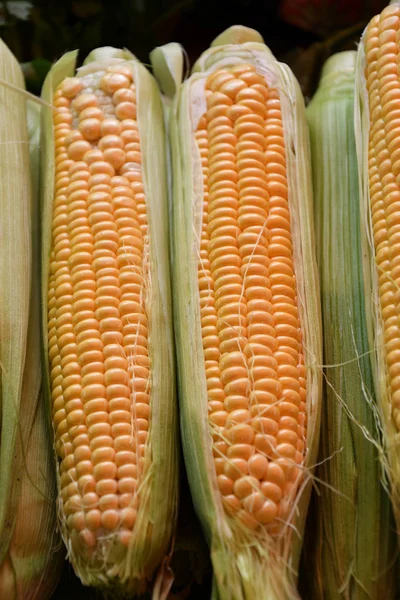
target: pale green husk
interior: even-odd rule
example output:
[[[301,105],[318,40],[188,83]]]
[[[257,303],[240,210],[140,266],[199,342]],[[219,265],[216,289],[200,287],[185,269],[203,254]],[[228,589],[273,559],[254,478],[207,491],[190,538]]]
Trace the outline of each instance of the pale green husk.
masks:
[[[26,116],[26,99],[21,95],[0,85],[0,135],[2,158],[2,171],[0,179],[0,254],[2,258],[0,262],[1,299],[0,320],[0,379],[1,383],[0,410],[1,437],[0,442],[0,475],[1,491],[0,514],[0,564],[3,562],[14,526],[14,520],[8,520],[14,471],[12,459],[17,441],[19,416],[27,342],[31,275],[31,242],[30,217],[32,193],[29,166],[29,149]],[[0,41],[0,77],[20,89],[24,89],[23,76],[17,61],[2,41]]]
[[[392,403],[388,384],[383,323],[380,304],[378,279],[379,275],[376,263],[371,215],[368,166],[368,152],[370,123],[369,116],[369,103],[364,72],[366,61],[364,47],[365,31],[358,46],[356,70],[354,116],[354,121],[359,179],[360,219],[364,285],[365,295],[365,309],[367,317],[368,338],[375,392],[382,422],[383,436],[383,442],[386,460],[386,469],[390,487],[390,492],[398,534],[400,531],[400,435],[392,415]]]
[[[250,600],[266,598],[270,600],[286,600],[297,597],[296,587],[297,569],[310,490],[311,472],[316,460],[319,438],[322,352],[318,276],[314,250],[310,153],[304,102],[297,82],[288,67],[277,62],[263,43],[243,42],[254,37],[254,32],[240,37],[241,43],[229,44],[229,30],[219,39],[227,45],[211,48],[202,55],[195,65],[195,72],[180,88],[174,104],[171,122],[171,141],[174,179],[173,232],[175,261],[173,267],[174,303],[174,320],[177,346],[182,440],[189,481],[196,510],[200,518],[210,545],[214,571],[213,598],[224,600]],[[200,158],[194,137],[198,121],[205,111],[204,83],[209,73],[226,65],[236,64],[244,61],[254,63],[259,71],[280,93],[286,143],[291,217],[300,314],[303,330],[308,382],[308,416],[307,453],[304,484],[292,512],[292,521],[277,540],[263,533],[251,532],[225,514],[217,486],[212,454],[212,441],[207,411],[207,392],[202,344],[198,282],[198,264],[203,198],[203,188]],[[237,26],[233,32],[235,42],[238,34]]]
[[[0,505],[1,522],[0,545],[0,597],[9,600],[25,599],[29,600],[49,598],[59,578],[62,558],[60,542],[56,529],[55,480],[51,458],[51,439],[42,391],[41,352],[39,301],[39,236],[38,189],[40,122],[39,107],[25,99],[22,74],[16,61],[4,44],[0,41],[0,78],[20,90],[0,86],[1,113],[0,117],[1,159],[3,170],[1,178],[0,229],[1,262],[0,275],[2,281],[0,351],[2,389],[0,406],[1,432],[0,447],[2,471],[0,477],[1,500]]]
[[[353,118],[356,51],[349,51],[332,56],[325,64],[318,89],[307,110],[311,141],[317,250],[321,287],[324,345],[325,379],[318,476],[321,480],[318,502],[319,538],[310,542],[309,551],[315,550],[318,575],[315,579],[315,597],[333,600],[347,599],[351,600],[393,598],[393,569],[394,549],[390,501],[381,483],[379,418],[374,393],[367,335],[367,318],[365,313],[360,232],[360,216],[357,161]]]
[[[169,267],[167,186],[164,132],[161,99],[156,83],[144,66],[139,63],[131,53],[111,48],[102,48],[92,52],[86,61],[82,71],[94,70],[119,60],[131,69],[136,87],[137,114],[142,156],[142,174],[146,199],[149,230],[149,278],[146,307],[148,319],[151,389],[151,422],[145,457],[145,475],[140,485],[138,515],[131,544],[125,556],[118,552],[112,535],[98,544],[92,557],[75,551],[59,501],[60,524],[63,538],[75,571],[84,584],[98,586],[128,595],[143,591],[170,549],[176,520],[178,477],[177,416],[175,392],[174,357]],[[43,332],[46,357],[48,353],[47,332],[47,295],[55,166],[54,161],[54,142],[51,110],[44,110],[42,150],[43,169],[42,210],[42,274]],[[54,91],[64,78],[75,74],[76,52],[69,52],[54,65],[45,81],[42,94],[44,100],[51,104]],[[47,378],[47,393],[49,393],[48,362],[46,358]]]
[[[165,139],[165,148],[167,164],[168,196],[168,213],[169,223],[172,223],[172,206],[173,202],[171,152],[169,141],[170,117],[173,100],[178,89],[182,82],[184,74],[184,53],[182,45],[172,42],[156,48],[150,53],[150,60],[153,70],[153,74],[156,79],[162,94],[162,99],[164,122],[166,134]],[[174,260],[173,251],[173,246],[170,229],[170,248],[171,266]]]

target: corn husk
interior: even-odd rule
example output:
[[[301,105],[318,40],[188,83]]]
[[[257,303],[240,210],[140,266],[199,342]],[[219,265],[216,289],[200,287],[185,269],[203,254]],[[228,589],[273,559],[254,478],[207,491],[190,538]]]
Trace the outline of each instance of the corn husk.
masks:
[[[171,590],[171,599],[189,598],[193,583],[201,583],[204,578],[206,571],[210,568],[208,550],[198,520],[195,515],[185,471],[183,469],[180,474],[180,491],[178,521],[173,553],[170,566],[174,576],[174,581]],[[154,76],[160,88],[163,106],[164,120],[166,132],[166,152],[168,168],[169,220],[171,224],[173,205],[171,151],[169,142],[170,128],[170,119],[175,95],[184,78],[185,58],[185,52],[181,45],[176,43],[168,43],[153,50],[150,54],[150,60]],[[170,228],[170,244],[171,264],[173,264],[173,253],[172,232]]]
[[[150,60],[152,67],[154,76],[160,88],[163,108],[164,123],[166,134],[165,141],[166,143],[165,148],[167,164],[168,198],[168,211],[169,223],[172,224],[172,206],[173,202],[172,183],[172,175],[171,154],[169,140],[169,127],[171,110],[174,97],[178,88],[182,83],[184,75],[184,53],[182,45],[172,42],[156,48],[150,53]],[[170,248],[171,266],[174,260],[173,253],[173,246],[170,229]]]
[[[383,459],[389,484],[394,514],[397,526],[397,532],[400,533],[400,436],[392,412],[392,402],[387,371],[383,322],[380,304],[378,278],[380,274],[376,266],[370,203],[370,197],[368,173],[368,152],[370,123],[369,118],[369,104],[364,71],[366,62],[364,46],[365,31],[358,46],[356,72],[354,120],[359,179],[360,217],[362,251],[363,257],[363,271],[369,347],[375,392],[382,422],[383,440],[385,455]],[[399,4],[397,1],[390,4]]]
[[[380,424],[374,393],[368,345],[363,283],[358,186],[358,173],[353,120],[356,52],[350,51],[334,55],[325,63],[319,87],[307,110],[311,141],[317,249],[321,286],[324,345],[325,380],[318,476],[321,480],[317,505],[319,525],[318,539],[311,542],[316,555],[317,571],[315,597],[333,599],[365,599],[394,598],[392,565],[394,552],[390,502],[381,482],[380,447]]]
[[[304,104],[298,85],[288,67],[277,62],[256,31],[236,27],[219,36],[214,47],[203,53],[194,67],[192,76],[181,86],[177,94],[171,126],[174,186],[173,223],[174,253],[174,320],[177,345],[182,440],[186,466],[194,504],[209,542],[214,570],[213,598],[251,600],[256,599],[283,600],[296,597],[297,568],[310,489],[311,473],[316,460],[319,437],[322,356],[318,277],[313,245],[312,189],[308,135]],[[208,74],[215,69],[245,61],[255,64],[258,71],[280,91],[286,146],[295,265],[297,277],[300,318],[303,324],[308,384],[308,413],[307,454],[302,488],[293,507],[291,520],[278,538],[269,537],[264,531],[251,532],[224,512],[217,484],[212,453],[212,440],[207,411],[207,392],[202,344],[198,280],[198,262],[203,200],[201,163],[194,137],[198,121],[205,111],[204,85]]]
[[[114,61],[123,61],[132,71],[136,87],[138,121],[141,144],[143,182],[146,196],[149,231],[149,281],[147,302],[148,314],[149,348],[151,367],[151,420],[146,452],[145,475],[139,487],[139,507],[132,541],[124,556],[116,552],[115,536],[110,535],[89,554],[78,553],[71,540],[59,497],[60,527],[70,560],[76,573],[84,584],[105,588],[124,595],[142,592],[155,574],[157,568],[169,552],[176,521],[178,461],[177,428],[174,370],[174,346],[172,328],[169,268],[167,187],[164,130],[160,95],[154,79],[131,53],[110,48],[101,48],[92,52],[86,60],[83,70],[103,68]],[[42,210],[43,214],[42,257],[42,274],[43,330],[47,375],[47,393],[49,394],[47,326],[47,295],[55,166],[52,115],[50,110],[43,110],[43,138],[42,142],[43,176]],[[42,94],[45,101],[51,104],[54,91],[64,78],[75,74],[76,52],[66,53],[53,67],[46,78]]]
[[[0,85],[1,114],[0,118],[1,160],[3,171],[0,184],[1,188],[0,228],[2,296],[0,346],[1,381],[0,410],[1,427],[0,452],[1,469],[0,480],[1,497],[0,506],[1,523],[0,544],[0,597],[8,600],[21,599],[28,600],[49,598],[59,578],[62,558],[56,527],[55,480],[51,462],[51,441],[43,395],[40,352],[39,277],[38,247],[39,243],[38,190],[40,118],[38,105],[26,101],[22,74],[16,61],[4,44],[0,41],[0,76],[4,86]],[[4,87],[10,83],[15,89]]]

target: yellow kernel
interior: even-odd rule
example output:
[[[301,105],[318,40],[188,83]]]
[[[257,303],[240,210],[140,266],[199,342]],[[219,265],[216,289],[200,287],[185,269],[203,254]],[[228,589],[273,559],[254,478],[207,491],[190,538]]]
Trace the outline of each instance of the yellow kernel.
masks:
[[[276,518],[278,511],[277,505],[271,500],[266,500],[263,505],[261,509],[255,514],[256,519],[263,524],[268,524],[272,522]]]
[[[264,475],[264,479],[268,481],[272,482],[279,486],[283,488],[286,482],[286,478],[285,473],[281,466],[275,462],[269,463],[266,475]]]
[[[122,526],[132,529],[136,521],[137,513],[135,509],[133,508],[126,508],[122,510],[121,515],[121,522]]]
[[[214,459],[215,464],[218,460],[223,461],[224,467],[224,473],[229,479],[235,480],[244,475],[248,474],[248,465],[247,461],[237,458],[228,460],[227,462],[226,459]]]
[[[77,97],[73,102],[73,107],[78,113],[87,108],[91,107],[95,107],[99,104],[97,98],[95,94],[87,93],[83,93]]]
[[[82,90],[83,86],[83,82],[78,78],[74,77],[70,77],[65,79],[61,85],[61,89],[64,96],[71,99],[75,96]]]
[[[233,481],[225,475],[221,474],[217,478],[219,490],[220,490],[221,494],[225,496],[233,493]]]
[[[109,67],[108,67],[107,71],[113,73],[118,73],[122,74],[126,77],[127,77],[129,81],[132,81],[133,76],[132,73],[131,68],[127,65],[122,63],[118,63]]]
[[[227,435],[226,436],[229,441],[233,444],[252,444],[254,440],[254,432],[251,426],[246,424],[238,424],[233,427],[227,431]]]
[[[84,140],[79,140],[81,141],[76,141],[71,144],[68,148],[68,154],[69,158],[73,160],[78,161],[82,160],[85,155],[91,148],[90,143]]]
[[[256,491],[259,491],[259,483],[257,479],[250,476],[241,477],[236,480],[234,486],[234,494],[239,498],[243,498],[247,496]]]
[[[111,164],[116,171],[120,169],[124,165],[126,158],[125,153],[122,149],[116,148],[109,148],[104,151],[104,159]]]
[[[118,538],[120,542],[123,546],[128,547],[130,543],[132,536],[132,532],[128,530],[124,529],[120,529],[118,532]]]
[[[243,506],[246,511],[251,514],[257,513],[262,507],[264,502],[264,498],[261,493],[254,490],[248,496],[244,498],[243,497],[242,502]]]
[[[82,500],[82,504],[85,509],[96,508],[98,505],[98,501],[99,499],[96,493],[92,492],[90,492],[83,495]]]
[[[114,105],[116,105],[120,103],[125,102],[135,103],[136,101],[136,96],[132,89],[128,89],[122,88],[118,90],[113,94],[113,101]]]
[[[118,136],[121,132],[121,123],[116,118],[112,117],[106,117],[101,123],[100,127],[100,131],[102,136],[114,135]]]
[[[98,481],[102,479],[112,479],[116,477],[117,473],[117,469],[116,465],[112,462],[102,462],[94,466],[93,473],[94,478]]]
[[[129,102],[122,102],[117,104],[115,108],[115,114],[117,118],[121,120],[130,119],[136,119],[136,107],[133,103]]]
[[[100,121],[95,118],[87,118],[82,120],[79,125],[79,129],[82,134],[87,140],[92,141],[97,140],[100,136]]]
[[[276,451],[277,455],[282,457],[289,458],[294,460],[296,455],[296,447],[289,443],[281,443],[276,447]]]
[[[137,466],[134,464],[124,464],[119,467],[117,473],[119,479],[125,478],[129,478],[136,479],[137,475]]]
[[[98,148],[103,151],[108,148],[121,148],[121,150],[124,146],[124,143],[122,139],[119,135],[113,135],[109,134],[111,135],[105,135],[100,141],[98,145]]]
[[[96,483],[96,493],[100,496],[102,496],[110,494],[116,494],[117,492],[117,481],[114,479],[102,479]]]
[[[82,531],[85,527],[85,516],[83,511],[79,511],[69,517],[70,519],[71,517],[71,526],[78,531]]]
[[[252,455],[253,455],[255,450],[253,446],[248,444],[235,444],[228,448],[227,453],[228,458],[241,458],[245,460],[249,460]]]
[[[91,456],[91,451],[89,447],[87,446],[80,446],[75,449],[74,454],[75,462],[77,463],[84,460],[89,460]]]
[[[225,508],[227,512],[233,514],[240,510],[241,506],[240,500],[235,496],[235,495],[231,494],[229,495],[223,496],[222,500]]]
[[[276,503],[278,503],[282,497],[283,493],[282,488],[278,485],[269,481],[265,481],[261,483],[261,491],[264,496],[269,499]]]
[[[121,88],[128,88],[130,84],[129,80],[124,74],[120,73],[106,73],[102,78],[100,82],[100,88],[104,91],[109,94],[113,94],[113,93]]]
[[[134,496],[130,493],[121,493],[119,497],[119,506],[122,508],[133,507],[137,506],[137,496]]]
[[[87,511],[85,518],[85,523],[87,528],[93,531],[101,527],[101,514],[100,510],[94,509]]]
[[[73,130],[75,131],[71,131],[68,135],[66,135],[64,142],[66,147],[69,147],[73,142],[80,141],[83,139],[81,132],[77,130]]]
[[[113,509],[117,509],[118,507],[118,498],[116,494],[107,494],[105,495],[100,497],[99,502],[99,507],[101,511],[103,511]]]
[[[111,530],[116,528],[119,522],[119,512],[115,510],[111,509],[107,510],[106,510],[102,513],[101,520],[102,526],[106,529]]]
[[[96,482],[91,474],[87,474],[80,477],[79,476],[78,482],[78,486],[81,494],[83,495],[94,492],[96,488]]]
[[[96,449],[92,452],[92,456],[91,456],[93,464],[96,465],[103,462],[113,461],[115,456],[115,450],[111,447],[101,447]]]
[[[95,119],[101,121],[103,120],[104,116],[103,111],[98,107],[88,107],[80,112],[79,116],[79,120],[81,121],[87,119]]]

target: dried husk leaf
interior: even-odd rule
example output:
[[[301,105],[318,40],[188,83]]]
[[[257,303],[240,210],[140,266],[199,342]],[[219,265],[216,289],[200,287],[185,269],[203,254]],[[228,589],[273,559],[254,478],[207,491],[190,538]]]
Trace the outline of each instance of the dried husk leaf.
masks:
[[[307,109],[312,155],[317,251],[320,276],[323,321],[325,378],[318,476],[321,480],[317,502],[318,542],[310,540],[309,554],[315,555],[318,576],[314,578],[314,597],[335,600],[393,598],[393,571],[394,549],[390,502],[381,482],[380,447],[380,425],[374,393],[367,334],[362,266],[358,172],[353,119],[356,51],[334,54],[325,64],[318,90]]]
[[[226,45],[212,48],[204,53],[196,63],[193,75],[178,90],[171,120],[171,140],[174,178],[173,233],[175,259],[173,269],[175,330],[177,345],[182,440],[189,481],[195,506],[210,545],[214,572],[213,598],[251,600],[258,598],[281,600],[297,597],[296,587],[297,569],[312,475],[318,449],[320,413],[322,350],[318,278],[314,247],[310,154],[304,102],[298,85],[289,69],[275,60],[271,52],[262,43],[248,42],[230,44],[229,36],[222,38]],[[200,158],[194,138],[198,120],[205,111],[204,85],[208,74],[214,70],[244,61],[255,64],[260,73],[280,91],[286,147],[291,220],[300,314],[303,330],[308,382],[307,403],[308,416],[307,451],[303,484],[292,511],[291,521],[278,539],[270,537],[264,532],[251,532],[225,514],[218,489],[213,461],[211,432],[207,412],[207,391],[202,343],[198,281],[198,262],[203,200],[203,188]]]
[[[85,62],[84,70],[94,70],[118,59],[132,70],[136,91],[139,131],[141,143],[143,184],[145,190],[149,231],[149,258],[148,315],[149,349],[151,368],[151,419],[146,451],[147,461],[139,493],[139,507],[132,541],[125,556],[116,555],[112,535],[97,546],[91,558],[77,553],[72,545],[59,497],[60,526],[69,557],[76,573],[84,584],[109,589],[122,595],[130,595],[143,592],[158,566],[169,552],[176,520],[178,476],[177,418],[174,371],[174,346],[172,329],[168,239],[168,214],[165,145],[161,99],[156,83],[144,66],[140,64],[130,52],[109,48],[100,48],[91,53]],[[42,249],[42,274],[43,332],[47,371],[48,367],[47,320],[47,295],[55,166],[52,115],[50,110],[43,110],[43,158],[44,167],[42,200],[43,222]],[[42,95],[46,102],[51,103],[54,91],[64,78],[75,75],[76,51],[65,54],[53,67],[44,84]],[[49,395],[49,378],[47,373],[46,388]]]

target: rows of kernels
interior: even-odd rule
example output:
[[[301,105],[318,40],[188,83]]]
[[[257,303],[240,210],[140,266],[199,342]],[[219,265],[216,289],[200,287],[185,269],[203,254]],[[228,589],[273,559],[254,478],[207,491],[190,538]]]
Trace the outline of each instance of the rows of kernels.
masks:
[[[392,414],[398,428],[400,429],[400,336],[399,308],[400,304],[400,247],[399,243],[400,223],[400,154],[398,141],[400,132],[400,81],[398,73],[400,66],[398,47],[400,39],[400,7],[391,5],[371,21],[366,32],[365,47],[367,61],[365,74],[367,82],[371,128],[369,134],[369,175],[370,201],[375,251],[378,274],[380,302],[384,324],[384,336],[389,390],[391,390]]]
[[[203,340],[208,396],[208,407],[214,442],[213,451],[219,486],[226,510],[237,515],[249,526],[266,525],[271,532],[277,531],[277,519],[287,520],[288,497],[295,492],[297,471],[292,465],[302,462],[305,454],[305,378],[293,264],[287,195],[286,164],[279,99],[275,90],[269,90],[263,78],[249,64],[211,73],[206,82],[207,112],[198,125],[196,136],[202,162],[205,194],[199,268],[199,282]]]
[[[55,106],[60,109],[54,117],[55,133],[56,173],[52,248],[49,285],[49,345],[56,444],[61,461],[60,469],[62,501],[73,543],[82,542],[93,549],[98,538],[110,532],[118,532],[121,543],[128,545],[136,518],[138,478],[142,470],[150,417],[149,364],[145,302],[147,267],[148,238],[145,200],[141,174],[140,140],[136,116],[136,94],[130,70],[117,64],[103,71],[65,80],[55,94]]]

